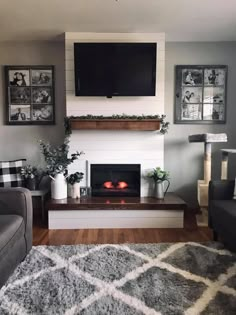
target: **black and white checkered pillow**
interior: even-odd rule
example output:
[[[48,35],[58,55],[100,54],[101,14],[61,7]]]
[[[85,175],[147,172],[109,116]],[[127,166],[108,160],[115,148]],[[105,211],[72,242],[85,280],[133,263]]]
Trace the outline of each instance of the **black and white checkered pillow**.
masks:
[[[19,159],[21,160],[9,161],[0,161],[0,187],[21,187],[22,185],[22,178],[20,173],[21,169],[24,164],[25,159]]]

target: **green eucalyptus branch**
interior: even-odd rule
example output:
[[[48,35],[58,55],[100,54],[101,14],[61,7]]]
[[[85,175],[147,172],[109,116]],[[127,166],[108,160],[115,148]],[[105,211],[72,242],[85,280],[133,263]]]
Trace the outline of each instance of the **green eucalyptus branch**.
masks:
[[[69,156],[69,138],[70,137],[66,136],[63,143],[61,145],[55,146],[52,145],[41,140],[39,141],[40,149],[44,157],[46,164],[47,174],[53,176],[60,173],[66,174],[68,166],[76,160],[77,160],[80,155],[84,154],[82,151],[80,152],[77,151]]]

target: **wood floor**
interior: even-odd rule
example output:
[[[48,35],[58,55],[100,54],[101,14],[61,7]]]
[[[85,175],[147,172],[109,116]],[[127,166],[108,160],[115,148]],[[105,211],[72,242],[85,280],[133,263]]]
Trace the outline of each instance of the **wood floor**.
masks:
[[[108,243],[112,244],[117,243],[148,243],[171,242],[182,242],[189,241],[202,242],[212,240],[212,233],[210,229],[206,227],[198,228],[196,224],[195,215],[188,211],[185,215],[184,225],[184,229],[112,229],[68,230],[49,230],[38,220],[34,223],[33,234],[33,245],[57,245],[90,244],[101,244]]]

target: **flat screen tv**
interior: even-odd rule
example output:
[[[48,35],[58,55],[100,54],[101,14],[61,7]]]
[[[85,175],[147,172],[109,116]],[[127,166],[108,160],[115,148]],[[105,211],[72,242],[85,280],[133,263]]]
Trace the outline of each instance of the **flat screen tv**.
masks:
[[[75,92],[76,96],[104,96],[108,97],[119,96],[155,96],[156,76],[156,43],[74,43]]]

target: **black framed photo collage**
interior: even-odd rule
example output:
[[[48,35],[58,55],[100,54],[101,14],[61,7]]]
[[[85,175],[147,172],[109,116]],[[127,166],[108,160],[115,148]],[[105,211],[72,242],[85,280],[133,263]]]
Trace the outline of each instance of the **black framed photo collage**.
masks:
[[[175,106],[175,123],[195,124],[210,123],[226,123],[226,94],[227,72],[227,66],[218,65],[214,66],[197,66],[176,66],[176,83]]]
[[[55,86],[54,77],[54,66],[5,66],[6,97],[6,120],[7,124],[16,125],[26,125],[31,124],[35,125],[44,124],[55,124],[55,99],[54,84]]]

